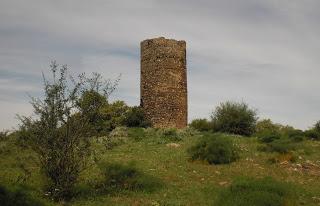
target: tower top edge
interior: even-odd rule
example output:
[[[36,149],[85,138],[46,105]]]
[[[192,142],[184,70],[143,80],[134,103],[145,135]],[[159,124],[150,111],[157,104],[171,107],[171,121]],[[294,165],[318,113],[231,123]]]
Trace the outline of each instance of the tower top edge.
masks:
[[[160,43],[160,44],[163,43],[173,43],[185,45],[186,43],[186,41],[184,40],[179,40],[171,39],[163,37],[158,37],[154,38],[146,39],[140,42],[142,43],[140,43],[141,45],[145,44]]]

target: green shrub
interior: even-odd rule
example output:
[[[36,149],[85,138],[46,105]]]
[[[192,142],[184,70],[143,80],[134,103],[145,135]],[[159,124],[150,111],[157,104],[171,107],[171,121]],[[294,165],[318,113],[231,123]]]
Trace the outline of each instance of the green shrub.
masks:
[[[288,138],[293,141],[296,142],[300,142],[304,140],[305,139],[305,135],[303,131],[301,130],[296,129],[291,126],[284,126],[280,124],[276,124],[271,121],[270,119],[266,119],[266,120],[257,121],[255,137],[256,136],[263,142],[267,143],[277,139],[284,138]]]
[[[149,122],[145,117],[145,116],[144,112],[142,108],[138,106],[135,106],[130,108],[128,113],[127,113],[125,118],[124,121],[124,125],[128,127],[142,127],[146,128],[151,126],[150,120]]]
[[[295,192],[292,188],[292,185],[274,180],[270,176],[262,179],[256,179],[249,177],[251,178],[240,178],[235,180],[229,187],[222,190],[219,196],[214,205],[225,206],[285,206],[289,205],[292,206],[297,205],[297,202]]]
[[[282,125],[273,123],[270,119],[265,119],[257,122],[255,130],[255,135],[258,136],[264,133],[280,133],[280,130],[281,126]]]
[[[304,140],[305,138],[304,132],[302,130],[296,129],[291,126],[287,126],[289,125],[285,126],[282,126],[280,129],[280,131],[283,137],[287,138],[295,142],[300,142]]]
[[[296,142],[300,142],[304,140],[305,139],[305,135],[303,131],[301,130],[294,129],[296,130],[289,131],[287,135],[287,136],[291,141]]]
[[[101,108],[105,107],[108,103],[107,102],[107,98],[103,95],[96,91],[92,90],[88,91],[84,91],[81,96],[79,100],[79,107],[82,113],[87,117],[91,130],[90,132],[92,136],[100,134],[104,132],[105,128],[104,121],[102,116],[100,112]]]
[[[281,138],[268,143],[258,149],[261,151],[268,152],[276,152],[284,154],[287,153],[294,151],[297,147],[297,143],[292,142],[290,139],[285,138]]]
[[[190,127],[195,129],[199,131],[209,131],[213,129],[213,126],[211,122],[206,119],[194,119],[189,125]]]
[[[73,191],[76,184],[79,180],[80,173],[86,168],[89,158],[92,152],[91,142],[89,138],[91,129],[88,112],[95,107],[90,100],[96,100],[101,98],[95,94],[102,93],[105,97],[114,90],[114,85],[110,82],[105,83],[102,79],[101,75],[94,73],[90,78],[80,74],[79,79],[69,78],[67,65],[59,67],[54,61],[51,66],[52,76],[51,80],[44,78],[44,92],[43,99],[32,98],[31,102],[35,116],[21,117],[20,137],[23,141],[29,147],[36,153],[39,160],[41,171],[45,177],[47,190],[51,197],[56,200],[70,200],[73,196]],[[89,94],[88,98],[84,98],[83,94]]]
[[[116,102],[106,104],[105,106],[100,109],[100,113],[102,117],[103,121],[104,128],[108,133],[117,127],[123,126],[124,124],[125,119],[129,111],[129,107],[122,101],[114,101]]]
[[[203,137],[193,146],[189,148],[187,152],[188,152],[192,160],[202,160],[206,161],[210,164],[225,164],[230,163],[238,159],[239,157],[238,153],[238,149],[235,146],[232,139],[229,137],[219,134],[214,134],[212,135],[208,135]]]
[[[44,205],[44,204],[30,196],[29,193],[27,193],[25,188],[21,187],[8,188],[2,185],[0,185],[0,205],[3,206],[40,206]]]
[[[139,191],[152,192],[161,186],[161,181],[156,178],[143,173],[137,170],[133,164],[124,165],[118,164],[108,164],[101,166],[103,172],[104,180],[102,184],[97,187],[108,192],[115,192],[124,190]]]
[[[215,131],[240,135],[249,136],[253,134],[255,130],[255,127],[257,119],[257,115],[255,110],[249,108],[247,104],[243,103],[232,102],[228,101],[229,102],[222,103],[218,106],[212,114],[212,119],[214,126]]]
[[[304,134],[305,133],[301,130],[297,129],[293,129],[288,131],[287,131],[286,135],[288,136],[286,137],[292,138],[290,137],[299,136],[303,136]]]
[[[265,145],[259,147],[258,150],[266,152],[277,152],[283,154],[287,154],[292,151],[296,149],[297,145],[296,143],[299,142],[303,141],[305,139],[303,131],[292,128],[294,127],[288,126],[283,126],[279,124],[275,124],[273,123],[269,120],[263,120],[257,124],[258,129],[257,130],[256,136],[257,136],[260,142],[265,143]]]
[[[315,129],[311,129],[306,131],[305,130],[304,134],[307,138],[315,140],[320,140],[320,132],[317,132]]]
[[[312,126],[314,127],[310,129],[305,131],[304,134],[304,135],[310,139],[316,140],[320,140],[320,121],[319,121],[317,122],[316,122],[314,126]]]
[[[260,132],[258,135],[259,140],[264,143],[268,143],[272,142],[281,138],[281,134],[275,131],[270,130],[267,130]]]

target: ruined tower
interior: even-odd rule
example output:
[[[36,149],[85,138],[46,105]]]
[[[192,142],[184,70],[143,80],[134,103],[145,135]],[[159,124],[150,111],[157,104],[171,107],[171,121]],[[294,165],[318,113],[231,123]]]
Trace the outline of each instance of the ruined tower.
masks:
[[[160,38],[148,39],[141,42],[141,84],[140,82],[141,105],[145,113],[147,119],[150,120],[154,127],[164,128],[169,127],[182,128],[187,126],[187,82],[186,59],[186,41],[178,41],[171,39],[166,39],[163,37]]]

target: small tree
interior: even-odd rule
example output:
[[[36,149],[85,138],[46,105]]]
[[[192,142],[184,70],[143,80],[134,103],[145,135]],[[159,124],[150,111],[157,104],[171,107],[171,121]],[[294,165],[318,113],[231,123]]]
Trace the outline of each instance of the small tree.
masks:
[[[128,112],[129,112],[129,106],[126,105],[124,101],[114,101],[116,102],[109,103],[100,109],[100,113],[102,116],[104,126],[105,130],[109,131],[109,132],[116,128],[116,127],[124,125],[123,124]]]
[[[83,92],[79,101],[79,107],[81,111],[87,118],[89,122],[89,126],[91,127],[91,134],[94,135],[103,132],[104,128],[104,123],[102,115],[100,112],[101,108],[102,108],[108,104],[107,102],[107,98],[104,96],[95,91],[91,90]]]
[[[98,135],[109,130],[106,127],[105,121],[105,117],[102,112],[107,107],[109,107],[108,98],[110,94],[114,91],[120,79],[120,75],[113,83],[109,80],[104,80],[101,75],[97,73],[93,73],[93,74],[90,78],[86,77],[83,77],[84,81],[86,85],[81,92],[81,96],[78,103],[79,109],[88,119],[91,130],[91,135]]]
[[[211,117],[214,125],[214,130],[221,132],[223,132],[242,135],[249,136],[253,134],[255,130],[255,126],[257,121],[257,115],[255,110],[249,108],[247,104],[242,102],[242,103],[228,101],[221,104],[216,108]]]
[[[54,61],[51,65],[52,77],[52,81],[48,81],[43,74],[44,84],[44,100],[32,98],[31,103],[34,109],[34,113],[37,118],[25,117],[20,117],[22,122],[21,127],[21,133],[25,142],[38,154],[40,162],[41,170],[48,179],[48,189],[53,198],[58,200],[71,198],[74,185],[77,181],[80,173],[85,167],[87,162],[86,160],[90,152],[90,142],[88,137],[90,130],[89,124],[93,117],[90,115],[91,107],[83,103],[87,93],[92,91],[99,92],[102,86],[105,92],[113,91],[114,87],[110,87],[110,85],[104,85],[100,80],[93,83],[90,79],[97,79],[97,74],[93,74],[93,78],[87,78],[83,75],[79,75],[79,81],[72,78],[70,83],[67,78],[67,66],[63,66],[59,69],[57,64]]]

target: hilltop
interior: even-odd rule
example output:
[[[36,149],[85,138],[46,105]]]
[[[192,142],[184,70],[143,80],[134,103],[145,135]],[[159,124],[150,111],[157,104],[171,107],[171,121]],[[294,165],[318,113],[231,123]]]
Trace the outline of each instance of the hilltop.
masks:
[[[239,159],[229,164],[211,165],[204,161],[191,161],[187,151],[189,147],[193,145],[209,133],[199,132],[188,129],[181,131],[157,132],[153,129],[132,128],[128,129],[122,128],[113,133],[114,140],[110,141],[105,137],[96,138],[93,143],[94,150],[100,154],[99,164],[90,166],[81,173],[81,182],[77,186],[77,195],[71,200],[70,205],[191,205],[213,205],[219,199],[235,180],[245,177],[250,179],[270,177],[275,181],[291,184],[296,195],[290,197],[297,202],[291,205],[306,205],[315,206],[320,204],[320,189],[319,185],[320,177],[320,142],[309,140],[305,140],[299,143],[299,148],[291,152],[294,158],[274,152],[266,152],[258,150],[264,144],[254,137],[247,137],[228,135],[223,136],[232,139],[239,150]],[[22,185],[26,193],[48,205],[61,205],[62,203],[55,203],[47,199],[41,188],[46,186],[40,173],[35,154],[31,150],[18,146],[14,138],[0,141],[0,151],[1,155],[0,164],[1,169],[0,174],[1,185],[15,186]],[[106,190],[101,190],[101,182],[105,181],[102,167],[121,185],[114,184]]]

